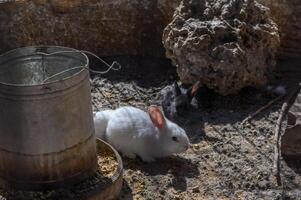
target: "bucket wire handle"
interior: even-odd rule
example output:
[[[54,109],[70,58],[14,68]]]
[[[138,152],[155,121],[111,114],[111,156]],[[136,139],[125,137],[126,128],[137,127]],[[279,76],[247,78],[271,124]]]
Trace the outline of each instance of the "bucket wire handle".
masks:
[[[123,67],[117,61],[113,61],[113,62],[111,65],[109,64],[105,61],[95,54],[89,51],[81,50],[75,50],[71,51],[59,51],[51,53],[37,52],[35,53],[39,55],[49,56],[61,53],[70,53],[79,52],[85,54],[85,53],[93,56],[98,60],[102,62],[104,65],[108,67],[105,71],[101,71],[95,70],[90,69],[87,64],[84,66],[79,66],[67,69],[51,76],[46,78],[43,82],[44,83],[49,80],[55,77],[70,71],[77,69],[85,69],[93,73],[102,75],[107,73],[112,70],[117,71],[118,71]],[[118,66],[115,68],[116,64]]]

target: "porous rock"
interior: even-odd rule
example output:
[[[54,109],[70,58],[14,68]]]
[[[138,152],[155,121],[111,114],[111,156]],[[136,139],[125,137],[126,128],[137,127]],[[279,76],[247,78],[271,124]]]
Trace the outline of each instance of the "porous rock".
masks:
[[[241,88],[248,86],[261,86],[266,84],[269,76],[275,65],[275,53],[279,46],[280,40],[277,26],[271,18],[269,13],[269,9],[265,7],[253,0],[183,0],[174,15],[173,21],[166,27],[163,37],[163,42],[167,52],[167,57],[169,57],[177,67],[178,74],[183,83],[191,84],[200,81],[208,87],[223,95],[225,95],[238,92]]]

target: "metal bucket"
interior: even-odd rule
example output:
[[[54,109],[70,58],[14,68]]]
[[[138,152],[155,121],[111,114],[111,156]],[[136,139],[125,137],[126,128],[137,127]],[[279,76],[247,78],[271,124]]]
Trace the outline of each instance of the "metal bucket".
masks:
[[[97,160],[90,89],[89,76],[89,71],[78,66],[89,67],[88,59],[86,55],[74,49],[51,46],[27,47],[14,50],[0,56],[0,182],[2,186],[8,186],[23,189],[47,189],[59,187],[63,185],[75,183],[84,179],[93,174],[97,167]],[[47,80],[46,79],[65,70],[66,72]],[[51,55],[43,55],[37,52],[51,53]],[[61,52],[56,54],[53,52]]]

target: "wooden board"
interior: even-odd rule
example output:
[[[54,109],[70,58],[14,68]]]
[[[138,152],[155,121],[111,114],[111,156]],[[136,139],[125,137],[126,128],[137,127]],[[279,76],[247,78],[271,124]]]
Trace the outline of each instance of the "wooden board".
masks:
[[[281,150],[283,155],[290,156],[296,156],[300,158],[301,158],[301,90],[299,90],[299,92],[294,103],[290,109],[288,115],[288,124],[285,133],[282,137],[281,144]]]

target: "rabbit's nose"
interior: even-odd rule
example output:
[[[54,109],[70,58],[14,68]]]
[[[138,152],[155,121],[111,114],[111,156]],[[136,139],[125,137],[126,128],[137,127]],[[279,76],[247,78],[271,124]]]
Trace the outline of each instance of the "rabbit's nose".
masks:
[[[185,146],[186,151],[187,149],[191,148],[192,145],[189,143],[186,145]]]

